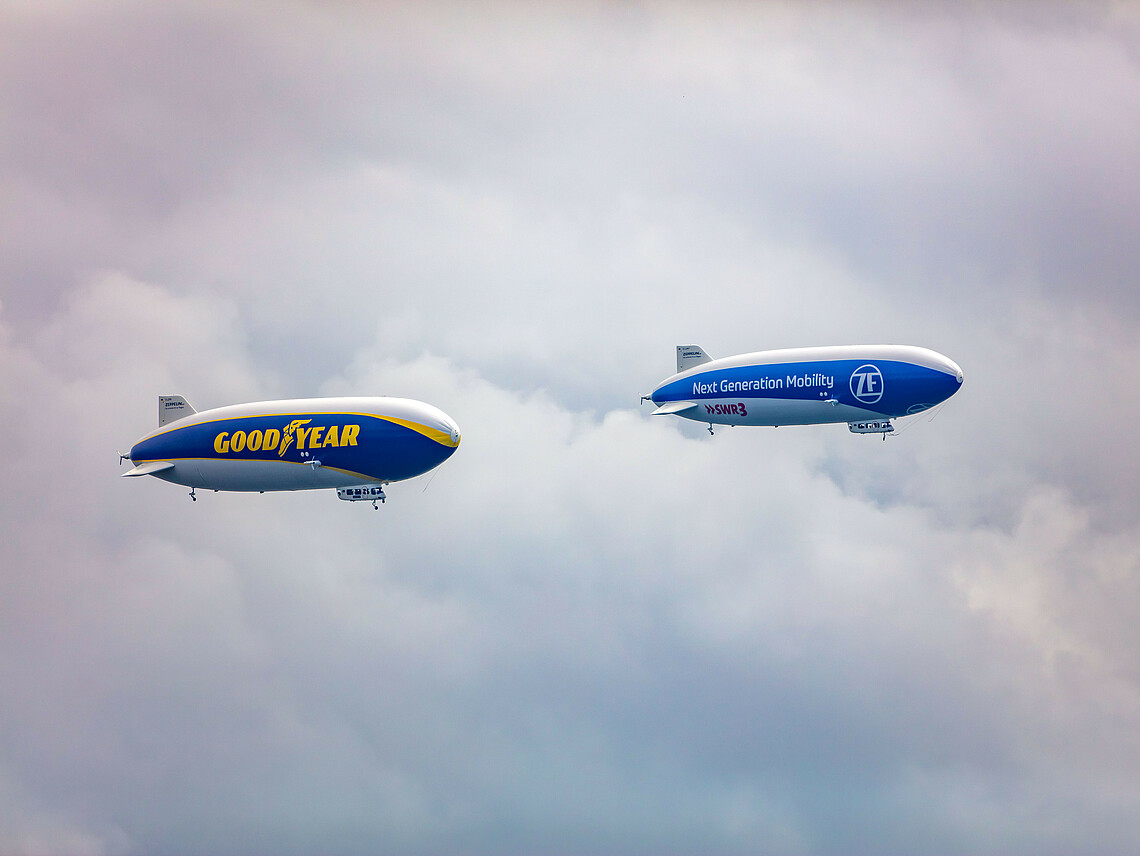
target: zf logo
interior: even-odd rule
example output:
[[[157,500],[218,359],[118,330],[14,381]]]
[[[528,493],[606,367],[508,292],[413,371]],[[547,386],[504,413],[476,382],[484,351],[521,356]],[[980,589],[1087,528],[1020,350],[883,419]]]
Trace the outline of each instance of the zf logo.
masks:
[[[873,365],[868,364],[860,367],[853,372],[850,381],[850,389],[855,398],[863,403],[871,404],[879,401],[883,395],[884,383],[882,375],[879,369]]]

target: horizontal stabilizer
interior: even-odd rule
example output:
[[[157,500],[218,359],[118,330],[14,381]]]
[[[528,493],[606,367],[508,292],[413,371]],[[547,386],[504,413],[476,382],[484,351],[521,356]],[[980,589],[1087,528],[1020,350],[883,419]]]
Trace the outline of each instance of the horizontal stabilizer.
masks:
[[[660,415],[677,414],[698,407],[697,402],[685,401],[677,401],[664,404],[656,408],[651,415]]]
[[[174,467],[174,463],[161,461],[153,461],[140,464],[134,467],[130,470],[122,474],[123,477],[135,477],[154,474]]]

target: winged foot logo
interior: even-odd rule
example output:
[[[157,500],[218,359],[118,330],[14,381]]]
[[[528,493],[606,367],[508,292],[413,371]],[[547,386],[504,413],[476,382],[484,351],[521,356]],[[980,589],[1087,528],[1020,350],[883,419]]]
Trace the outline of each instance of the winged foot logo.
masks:
[[[358,446],[359,424],[310,426],[312,419],[293,419],[281,430],[276,428],[256,429],[248,431],[220,432],[214,437],[213,449],[219,454],[239,453],[245,451],[258,452],[276,451],[282,459],[295,442],[297,450],[306,449],[313,450],[329,447]]]
[[[302,426],[311,422],[311,419],[302,420],[298,419],[292,421],[285,427],[281,444],[278,453],[282,458],[293,442],[296,431]],[[298,443],[298,448],[303,448],[304,442],[304,434],[303,432]],[[312,429],[308,429],[310,434]]]

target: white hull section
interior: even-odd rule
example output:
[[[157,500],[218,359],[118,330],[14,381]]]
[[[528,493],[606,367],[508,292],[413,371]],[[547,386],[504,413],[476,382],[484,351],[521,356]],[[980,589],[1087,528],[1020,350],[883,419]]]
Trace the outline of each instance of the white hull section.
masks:
[[[374,484],[376,480],[327,467],[314,467],[305,463],[282,461],[226,460],[200,458],[176,460],[173,467],[151,474],[156,478],[189,487],[215,490],[261,492],[324,489]]]
[[[458,444],[458,429],[448,416],[434,406],[415,400],[390,397],[341,397],[331,398],[297,399],[264,401],[225,406],[197,413],[178,420],[170,426],[181,429],[191,425],[204,424],[230,419],[264,415],[314,414],[327,413],[340,414],[356,412],[367,415],[406,420],[428,426],[445,435],[451,435]],[[163,426],[147,437],[163,433]]]
[[[849,345],[845,346],[823,346],[762,351],[726,357],[696,365],[665,380],[662,385],[669,383],[684,375],[695,374],[732,367],[755,366],[848,360],[870,361],[874,360],[897,361],[925,367],[953,375],[962,374],[958,365],[941,354],[926,348],[908,345]]]

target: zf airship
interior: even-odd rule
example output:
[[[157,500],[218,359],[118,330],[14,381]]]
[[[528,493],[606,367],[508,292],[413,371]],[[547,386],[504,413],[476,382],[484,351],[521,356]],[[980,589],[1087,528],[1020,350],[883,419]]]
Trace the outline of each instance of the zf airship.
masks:
[[[887,433],[895,431],[890,419],[919,413],[943,402],[959,390],[965,378],[960,367],[949,358],[926,348],[903,345],[833,346],[762,351],[714,360],[697,345],[677,345],[677,373],[660,383],[647,398],[657,406],[652,415],[671,414],[709,424],[710,434],[715,424],[769,426],[803,425],[847,422],[852,433]]]
[[[134,468],[122,474],[127,477],[148,475],[191,488],[190,497],[195,498],[195,489],[258,492],[336,488],[340,500],[384,502],[383,485],[424,474],[451,457],[462,439],[457,424],[438,408],[416,400],[382,397],[317,398],[246,403],[197,412],[180,396],[159,397],[159,428],[136,442],[128,456]]]

